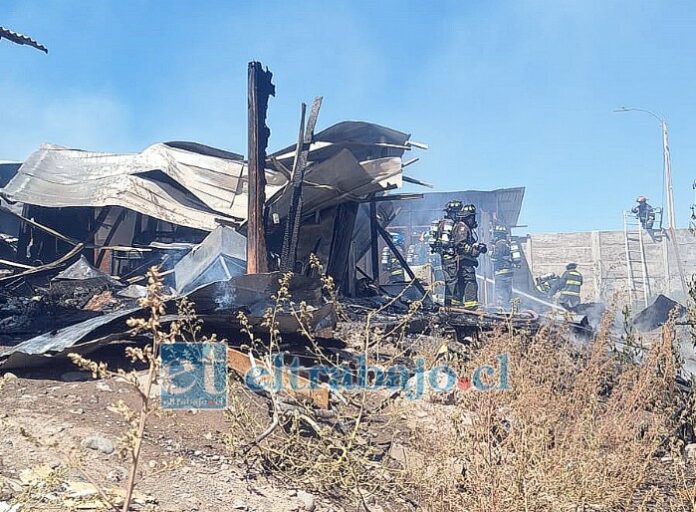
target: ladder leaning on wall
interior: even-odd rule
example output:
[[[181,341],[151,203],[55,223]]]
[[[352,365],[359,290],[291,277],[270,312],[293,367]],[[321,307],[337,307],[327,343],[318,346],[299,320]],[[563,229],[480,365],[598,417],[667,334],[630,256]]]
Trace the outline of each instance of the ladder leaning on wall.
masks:
[[[637,305],[642,304],[642,307],[647,307],[649,298],[651,295],[649,278],[646,260],[644,242],[644,231],[638,218],[631,211],[624,211],[624,236],[628,282],[631,305]]]

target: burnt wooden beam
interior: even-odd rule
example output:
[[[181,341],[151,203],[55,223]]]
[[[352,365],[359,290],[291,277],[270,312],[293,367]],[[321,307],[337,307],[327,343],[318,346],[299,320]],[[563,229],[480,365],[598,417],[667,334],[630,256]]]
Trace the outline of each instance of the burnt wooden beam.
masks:
[[[294,261],[289,263],[290,245],[290,238],[293,230],[294,210],[299,206],[295,204],[296,198],[296,185],[297,171],[302,151],[305,132],[306,110],[306,104],[302,102],[301,107],[300,124],[295,156],[292,171],[290,171],[288,185],[292,191],[291,203],[285,221],[285,226],[283,240],[280,257],[280,270],[286,272],[290,270],[294,270]]]
[[[62,257],[50,263],[29,269],[21,273],[3,277],[0,277],[0,284],[9,283],[7,286],[9,287],[25,278],[47,271],[59,268],[64,265],[77,255],[84,249],[83,243],[79,243]]]
[[[392,297],[394,296],[390,293],[383,287],[378,283],[374,282],[370,276],[356,264],[354,268],[355,268],[355,270],[365,278],[372,281],[373,283],[378,289],[381,293],[388,296]]]
[[[292,187],[291,203],[286,222],[283,244],[281,252],[281,271],[289,271],[294,269],[297,253],[297,249],[302,212],[302,189],[310,146],[313,141],[316,124],[323,97],[316,97],[313,102],[305,128],[304,121],[306,105],[302,103],[300,130],[291,179]]]
[[[415,275],[403,256],[393,242],[389,234],[381,225],[377,224],[377,230],[393,254],[397,259],[402,267],[409,276],[415,288],[426,298],[427,292]]]
[[[348,261],[346,277],[347,281],[347,293],[349,297],[356,297],[356,273],[355,268],[357,263],[356,259],[356,255],[355,242],[351,240],[349,247]]]
[[[376,202],[372,200],[369,204],[370,232],[370,247],[371,259],[372,281],[379,285],[380,277],[380,270],[379,265],[380,259],[378,243],[378,232],[377,228],[378,224],[376,208]],[[370,197],[374,199],[374,194]]]
[[[268,259],[266,245],[264,208],[265,204],[265,189],[266,183],[265,172],[266,152],[270,131],[266,124],[266,119],[269,97],[275,95],[275,88],[272,82],[272,74],[268,69],[264,70],[262,64],[254,61],[249,63],[248,68],[248,218],[247,231],[247,273],[252,274],[268,272]]]
[[[101,208],[100,212],[96,219],[94,220],[90,229],[86,236],[85,241],[92,239],[97,232],[102,226],[111,210],[111,206],[107,206],[102,208]]]
[[[27,217],[1,205],[0,206],[0,212],[6,213],[19,219],[25,224],[49,234],[57,239],[72,245],[75,246],[81,243],[80,242],[64,235],[63,235],[55,230],[39,223]]]
[[[346,281],[352,269],[350,262],[350,258],[353,244],[351,236],[346,234],[352,234],[353,232],[358,211],[358,204],[351,202],[339,205],[336,209],[332,230],[333,232],[326,269],[326,273],[335,278],[337,287],[342,288]]]
[[[433,185],[411,177],[404,175],[402,175],[402,180],[405,182],[422,186],[433,189],[434,187]]]
[[[118,228],[124,219],[128,210],[122,208],[119,214],[109,232],[104,242],[103,246],[109,246],[112,240],[115,235]],[[95,266],[99,269],[108,249],[102,248],[99,252],[97,258]]]
[[[420,193],[404,193],[402,194],[396,194],[381,196],[371,197],[359,200],[356,202],[363,203],[381,202],[392,201],[420,199],[421,199],[425,196]]]

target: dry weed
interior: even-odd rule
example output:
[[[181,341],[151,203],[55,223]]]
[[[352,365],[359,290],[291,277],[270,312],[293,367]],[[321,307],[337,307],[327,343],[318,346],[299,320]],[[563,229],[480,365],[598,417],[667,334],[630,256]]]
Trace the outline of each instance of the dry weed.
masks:
[[[607,320],[589,346],[574,346],[567,332],[546,328],[532,337],[498,333],[486,338],[470,365],[488,364],[497,354],[506,353],[509,361],[509,390],[497,392],[469,391],[460,395],[454,411],[446,411],[444,420],[452,425],[446,438],[416,436],[412,445],[429,461],[427,472],[412,468],[409,476],[420,503],[430,510],[488,511],[493,510],[634,510],[641,506],[664,504],[666,510],[682,510],[685,501],[679,497],[679,488],[689,487],[685,473],[681,483],[663,475],[658,456],[666,455],[675,432],[679,394],[676,388],[677,364],[673,348],[674,328],[667,326],[660,341],[651,348],[639,366],[612,351]],[[453,471],[452,461],[457,461],[463,472]]]

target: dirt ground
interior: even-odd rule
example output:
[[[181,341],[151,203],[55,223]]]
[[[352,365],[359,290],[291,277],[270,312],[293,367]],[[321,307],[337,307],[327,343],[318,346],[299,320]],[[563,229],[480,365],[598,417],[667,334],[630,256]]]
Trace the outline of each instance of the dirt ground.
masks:
[[[27,470],[44,466],[56,468],[65,463],[72,448],[84,456],[84,467],[90,478],[99,484],[116,487],[125,485],[128,463],[121,460],[115,451],[109,454],[82,446],[89,436],[99,436],[117,445],[117,439],[126,429],[124,418],[108,408],[120,400],[135,405],[135,393],[127,384],[117,378],[93,381],[90,374],[62,364],[48,371],[44,369],[19,375],[10,379],[0,393],[0,475],[4,481],[0,486],[0,508],[20,491],[18,483],[26,479]],[[292,511],[311,510],[322,511],[341,510],[324,503],[301,489],[294,489],[291,482],[281,483],[250,475],[233,461],[224,443],[224,436],[229,428],[223,411],[183,411],[165,411],[150,419],[142,455],[142,479],[136,488],[139,492],[152,497],[157,501],[149,508],[160,511]],[[48,493],[45,502],[32,510],[70,510],[56,493]],[[66,480],[85,481],[85,475],[72,469]],[[179,457],[183,460],[175,469],[161,470],[162,464],[173,463]]]

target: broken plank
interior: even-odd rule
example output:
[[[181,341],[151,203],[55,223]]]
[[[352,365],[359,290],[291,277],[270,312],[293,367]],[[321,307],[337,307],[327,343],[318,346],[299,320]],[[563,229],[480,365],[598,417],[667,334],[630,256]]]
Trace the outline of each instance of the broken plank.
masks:
[[[324,385],[320,385],[312,388],[312,381],[300,375],[292,374],[285,369],[281,369],[281,376],[284,391],[310,400],[318,407],[324,409],[329,409],[329,389]],[[266,366],[262,361],[242,352],[232,348],[228,348],[227,354],[228,362],[228,367],[232,369],[242,377],[252,368],[256,366],[265,368]],[[299,389],[292,389],[293,378]],[[269,369],[269,374],[272,373],[273,369]]]
[[[82,251],[84,248],[84,244],[78,243],[73,249],[59,259],[45,265],[39,266],[14,275],[3,277],[0,278],[0,283],[10,282],[32,276],[40,273],[58,268],[67,262]]]
[[[33,266],[27,265],[2,259],[0,259],[0,264],[8,266],[22,269],[26,270],[36,268]]]
[[[317,96],[313,102],[306,127],[304,125],[304,119],[306,108],[305,104],[302,104],[302,114],[296,155],[292,173],[292,193],[291,204],[286,223],[286,228],[281,256],[281,271],[294,270],[297,251],[300,224],[302,215],[302,189],[310,146],[313,141],[315,129],[323,98]]]

